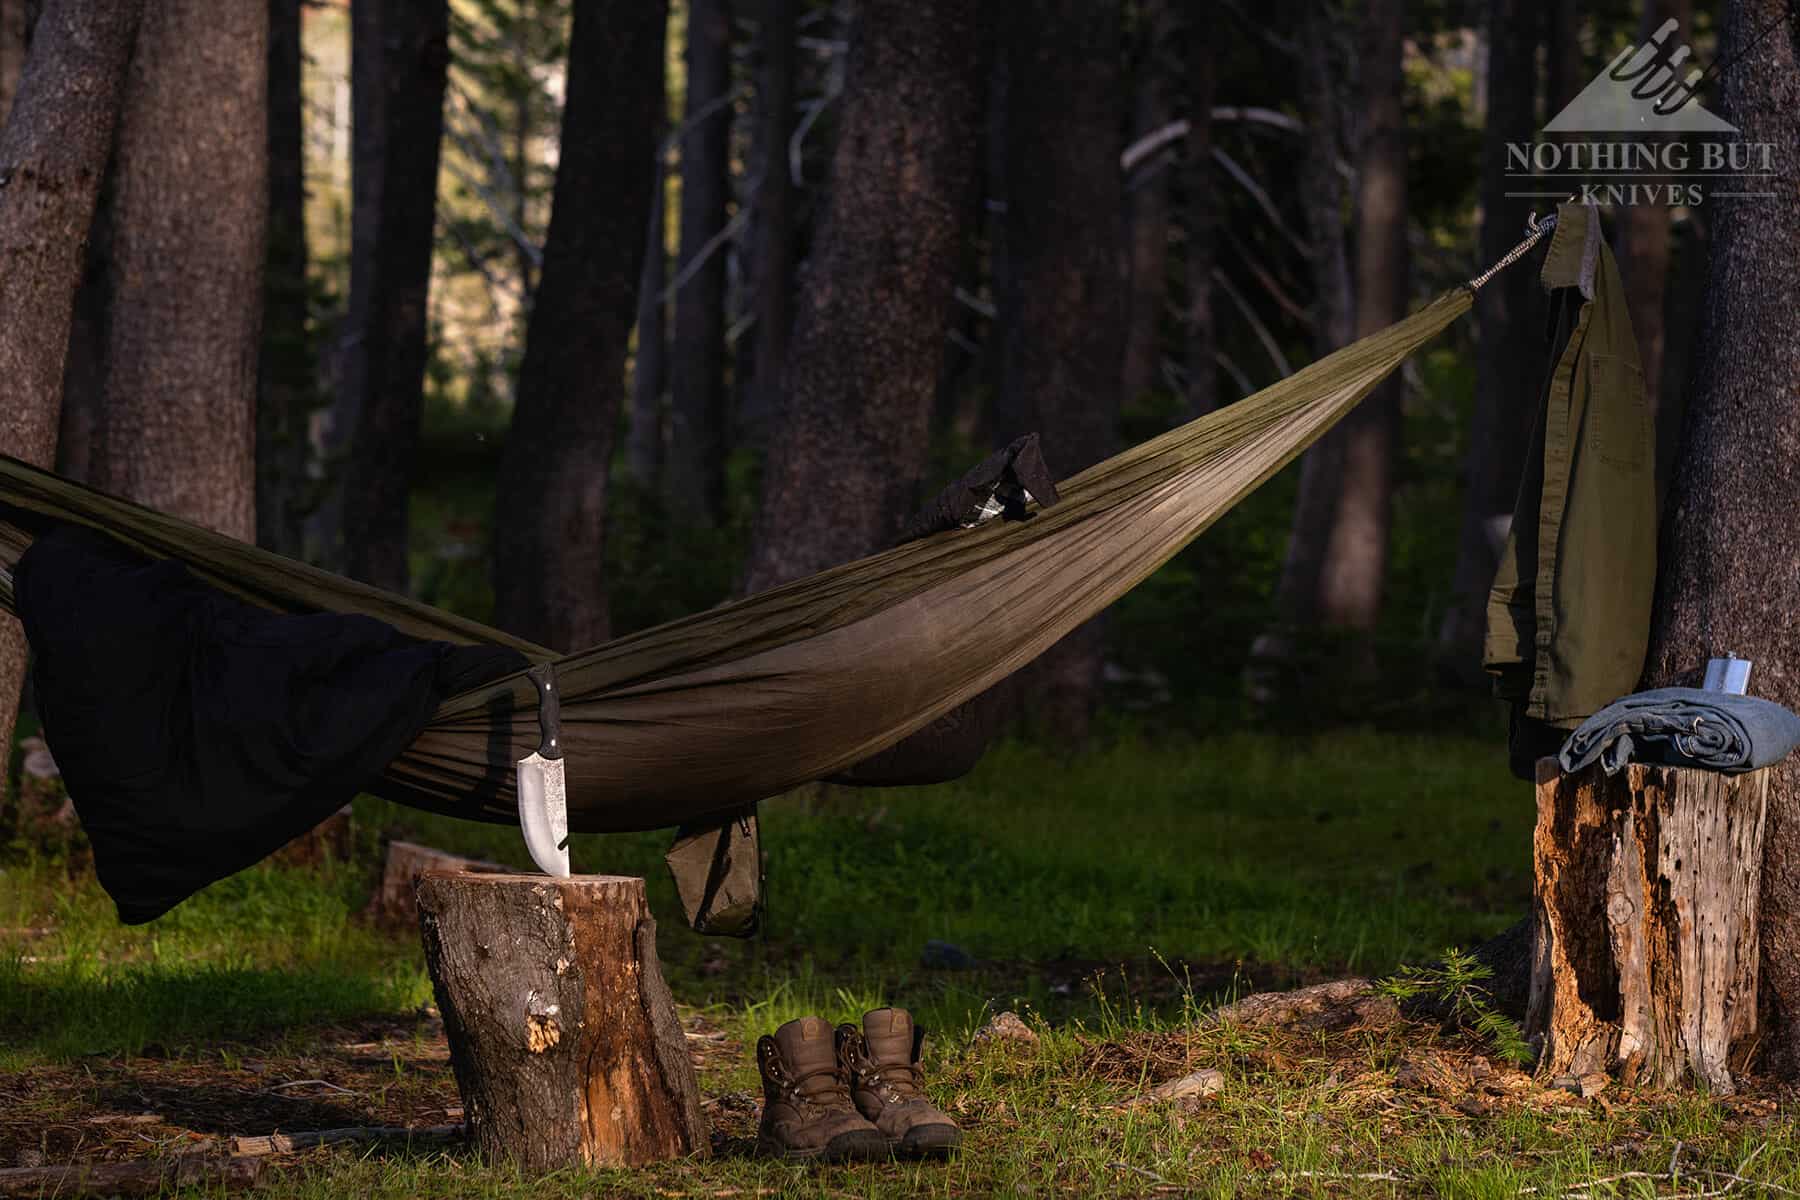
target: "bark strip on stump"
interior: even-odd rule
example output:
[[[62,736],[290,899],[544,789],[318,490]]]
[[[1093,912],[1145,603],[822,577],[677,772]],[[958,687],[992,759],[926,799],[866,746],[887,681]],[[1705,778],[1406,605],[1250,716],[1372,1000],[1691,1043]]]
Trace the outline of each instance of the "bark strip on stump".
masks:
[[[559,879],[537,875],[434,873],[420,877],[417,890],[422,936],[473,1144],[489,1159],[510,1159],[529,1170],[546,1171],[574,1165],[636,1165],[708,1151],[709,1138],[684,1037],[655,950],[655,931],[641,879],[600,875]]]
[[[1566,776],[1549,758],[1539,762],[1534,853],[1537,929],[1526,1032],[1539,1051],[1539,1072],[1547,1077],[1609,1072],[1628,1085],[1668,1087],[1695,1081],[1726,1095],[1756,1046],[1759,953],[1758,924],[1768,771],[1733,776],[1707,771],[1633,764],[1613,777],[1594,767]]]

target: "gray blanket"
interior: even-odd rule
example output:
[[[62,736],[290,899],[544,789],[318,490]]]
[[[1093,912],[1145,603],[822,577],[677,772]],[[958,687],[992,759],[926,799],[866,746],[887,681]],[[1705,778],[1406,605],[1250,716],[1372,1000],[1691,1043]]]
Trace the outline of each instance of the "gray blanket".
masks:
[[[1800,741],[1800,717],[1781,705],[1754,697],[1690,688],[1662,688],[1626,696],[1602,708],[1572,733],[1558,755],[1564,772],[1574,772],[1598,760],[1610,775],[1631,761],[1701,768],[1737,774],[1779,763]]]

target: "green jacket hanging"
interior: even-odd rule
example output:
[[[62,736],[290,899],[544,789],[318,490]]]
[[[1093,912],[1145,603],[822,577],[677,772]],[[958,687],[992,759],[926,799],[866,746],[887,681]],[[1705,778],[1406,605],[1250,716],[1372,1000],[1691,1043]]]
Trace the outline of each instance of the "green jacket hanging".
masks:
[[[1553,296],[1554,364],[1544,388],[1511,527],[1489,598],[1484,666],[1496,678],[1496,694],[1515,705],[1514,768],[1527,774],[1538,750],[1638,684],[1646,651],[1656,566],[1655,429],[1620,276],[1594,207],[1564,203],[1540,277]]]

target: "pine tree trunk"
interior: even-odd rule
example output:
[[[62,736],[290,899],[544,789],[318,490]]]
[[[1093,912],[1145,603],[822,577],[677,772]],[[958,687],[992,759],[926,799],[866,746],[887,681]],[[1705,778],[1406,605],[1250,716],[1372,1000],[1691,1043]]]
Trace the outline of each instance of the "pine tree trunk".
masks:
[[[1751,691],[1800,710],[1800,644],[1794,636],[1794,614],[1800,611],[1800,470],[1800,340],[1793,335],[1794,314],[1800,310],[1800,201],[1792,182],[1800,178],[1800,31],[1790,13],[1783,28],[1749,47],[1756,32],[1782,19],[1783,0],[1733,0],[1728,4],[1718,56],[1735,64],[1720,76],[1717,113],[1740,128],[1744,143],[1768,145],[1776,188],[1720,179],[1718,190],[1775,191],[1769,198],[1707,197],[1714,233],[1708,282],[1680,452],[1665,509],[1647,680],[1656,684],[1697,680],[1707,658],[1730,652],[1752,660]],[[1800,757],[1791,756],[1772,771],[1761,902],[1765,1033],[1762,1045],[1769,1067],[1788,1079],[1800,1076]]]
[[[665,243],[667,205],[662,168],[658,161],[651,196],[643,266],[640,275],[631,389],[631,408],[627,431],[626,462],[632,478],[647,493],[657,488],[664,447],[663,401],[668,379],[667,305],[661,295],[667,282]]]
[[[1437,654],[1439,675],[1468,688],[1487,685],[1479,662],[1487,598],[1514,507],[1543,360],[1535,277],[1529,269],[1503,272],[1481,289],[1474,308],[1478,326],[1474,410],[1464,468],[1463,512],[1449,606],[1439,631]],[[1531,201],[1506,197],[1508,190],[1525,190],[1506,178],[1506,143],[1529,141],[1535,128],[1536,48],[1534,10],[1527,0],[1490,0],[1488,8],[1488,107],[1482,153],[1480,262],[1484,270],[1523,238]]]
[[[1545,23],[1546,117],[1552,116],[1568,104],[1588,82],[1579,41],[1581,14],[1579,0],[1550,0],[1541,8]],[[1657,7],[1658,0],[1648,0],[1646,16]],[[1651,24],[1643,29],[1644,36],[1655,29]]]
[[[710,1144],[686,1041],[656,955],[655,934],[641,879],[603,876],[563,877],[462,873],[425,874],[416,886],[422,937],[473,1144],[490,1160],[509,1160],[529,1171],[546,1172],[572,1167],[633,1166],[708,1152]]]
[[[259,3],[221,6],[201,0],[162,0],[146,7],[131,65],[115,154],[103,405],[95,432],[90,477],[95,486],[247,541],[254,539],[256,377],[267,215],[267,6]]]
[[[756,197],[759,274],[756,287],[757,337],[753,360],[754,374],[738,433],[754,446],[766,445],[771,416],[779,410],[793,311],[795,192],[788,150],[794,126],[795,78],[796,0],[767,0],[763,20],[763,55],[760,104],[766,170]]]
[[[352,235],[349,300],[340,339],[339,390],[327,450],[341,459],[339,485],[325,516],[326,534],[340,549],[325,555],[352,577],[403,593],[408,587],[408,497],[415,470],[428,351],[427,311],[444,98],[449,58],[447,0],[358,0],[352,7],[352,98],[353,120]]]
[[[1128,183],[1127,208],[1129,271],[1128,310],[1122,372],[1122,396],[1127,403],[1138,402],[1162,387],[1162,319],[1165,306],[1170,217],[1170,171],[1149,163]],[[1134,140],[1166,126],[1174,117],[1174,82],[1168,61],[1173,56],[1173,10],[1166,0],[1148,0],[1139,7],[1140,30],[1132,131]]]
[[[980,119],[983,93],[981,7],[975,0],[864,0],[852,25],[846,82],[823,216],[798,301],[782,406],[773,431],[745,586],[751,593],[867,554],[890,543],[915,506],[962,238],[973,215],[967,211],[980,140],[968,134]]]
[[[1691,369],[1694,360],[1705,300],[1710,250],[1707,226],[1693,217],[1671,230],[1670,268],[1665,285],[1662,321],[1664,331],[1663,360],[1657,385],[1657,493],[1659,513],[1663,512],[1681,441]]]
[[[1355,233],[1355,335],[1365,337],[1402,320],[1408,308],[1409,265],[1402,59],[1405,14],[1402,0],[1371,0],[1365,5],[1361,35],[1361,142],[1356,156]],[[1378,623],[1386,574],[1393,498],[1394,462],[1400,434],[1401,379],[1396,375],[1360,404],[1343,422],[1344,465],[1321,577],[1320,620],[1328,628],[1352,631],[1356,638],[1354,669],[1360,673],[1373,669],[1372,636]]]
[[[3,128],[21,78],[30,36],[26,11],[26,0],[0,0],[0,128]]]
[[[0,260],[8,265],[0,274],[0,379],[5,379],[9,402],[0,406],[0,442],[8,453],[46,469],[54,464],[63,368],[76,292],[83,274],[85,244],[121,110],[127,70],[143,6],[137,1],[96,7],[77,0],[50,0],[35,29],[36,51],[20,80],[10,118],[0,128]],[[12,616],[0,615],[0,759],[9,756],[26,661],[26,644],[21,626]]]
[[[681,218],[678,278],[686,277],[674,299],[674,353],[670,366],[670,434],[662,478],[667,509],[677,524],[712,524],[722,515],[725,432],[725,248],[710,245],[725,225],[729,185],[730,105],[719,103],[731,87],[731,23],[727,0],[690,0],[687,26],[686,129],[681,148]]]
[[[1680,420],[1680,397],[1672,397],[1673,412],[1665,401],[1662,379],[1666,337],[1665,306],[1671,259],[1671,208],[1657,202],[1619,206],[1615,218],[1618,261],[1642,367],[1646,403],[1657,413],[1659,431]],[[1647,0],[1639,27],[1639,42],[1646,42],[1667,18],[1676,18],[1681,24],[1681,34],[1689,35],[1692,15],[1691,0]],[[1643,140],[1656,144],[1667,139],[1651,134]],[[1666,474],[1659,473],[1659,481],[1666,481]]]
[[[1187,306],[1186,313],[1186,418],[1192,420],[1219,407],[1216,358],[1217,348],[1213,301],[1213,277],[1218,206],[1216,175],[1212,154],[1212,111],[1217,70],[1214,37],[1210,23],[1191,17],[1186,37],[1186,90],[1190,128],[1184,147]]]
[[[1118,163],[1122,124],[1120,67],[1121,15],[1119,4],[1079,0],[1035,0],[1010,6],[1004,27],[1009,67],[1005,134],[1007,279],[1000,308],[1005,340],[1004,379],[995,412],[1001,441],[1035,430],[1041,434],[1045,462],[1064,479],[1107,457],[1116,450],[1127,292],[1120,227],[1123,202]],[[1047,728],[1066,744],[1084,741],[1097,697],[1103,650],[1100,624],[1091,621],[1048,650],[1023,688],[1035,695]]]
[[[1337,525],[1351,473],[1351,445],[1359,426],[1367,433],[1357,447],[1367,455],[1385,432],[1379,419],[1354,412],[1305,453],[1275,603],[1276,624],[1259,635],[1251,647],[1248,675],[1252,699],[1266,706],[1314,686],[1309,643],[1323,630],[1358,627],[1349,623],[1350,614],[1329,609],[1334,573],[1357,568],[1334,559],[1334,552],[1351,548],[1351,537],[1335,545]],[[1350,342],[1357,321],[1343,222],[1344,187],[1338,174],[1340,110],[1336,67],[1331,56],[1331,12],[1314,0],[1302,0],[1299,21],[1301,97],[1308,133],[1301,175],[1314,286],[1315,357],[1321,358]],[[1369,545],[1353,547],[1366,553]]]
[[[268,141],[269,187],[268,253],[264,279],[264,317],[258,380],[256,474],[257,544],[292,557],[301,558],[310,416],[315,388],[315,369],[308,330],[307,252],[303,166],[301,0],[271,0],[268,70]]]
[[[497,622],[512,633],[569,651],[606,641],[610,628],[603,574],[603,540],[610,461],[623,394],[627,340],[635,315],[654,175],[655,129],[664,104],[663,57],[668,11],[662,0],[578,0],[575,7],[559,163],[541,278],[527,333],[514,416],[497,483],[495,589]]]

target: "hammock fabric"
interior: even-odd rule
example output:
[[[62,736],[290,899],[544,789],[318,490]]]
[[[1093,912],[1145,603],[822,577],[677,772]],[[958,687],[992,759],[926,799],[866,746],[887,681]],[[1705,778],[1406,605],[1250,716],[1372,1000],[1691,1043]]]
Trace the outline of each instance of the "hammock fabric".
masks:
[[[487,627],[324,572],[0,456],[0,565],[14,566],[43,518],[90,526],[148,557],[179,559],[197,579],[276,613],[362,613],[417,639],[512,648],[532,661],[556,661],[572,829],[599,833],[669,827],[726,812],[871,759],[1004,679],[1141,582],[1234,505],[1311,445],[1413,352],[1469,309],[1474,291],[1460,286],[1400,322],[1323,358],[1267,389],[1102,462],[1060,485],[1061,502],[1021,522],[996,521],[940,533],[757,595],[564,657]],[[458,817],[509,823],[516,820],[512,765],[538,745],[536,697],[525,675],[517,673],[450,695],[368,789],[394,801]],[[0,571],[0,606],[13,608],[10,578]]]

